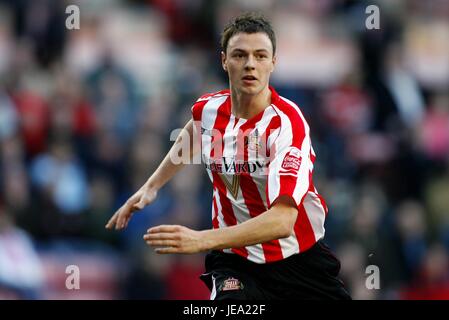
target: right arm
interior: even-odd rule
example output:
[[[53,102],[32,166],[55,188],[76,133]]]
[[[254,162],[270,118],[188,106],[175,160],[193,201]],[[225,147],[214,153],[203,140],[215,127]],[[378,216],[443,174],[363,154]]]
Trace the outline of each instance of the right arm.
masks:
[[[156,170],[138,191],[127,200],[124,205],[117,210],[105,226],[108,229],[112,229],[115,224],[115,229],[119,230],[127,227],[129,221],[135,211],[143,209],[147,205],[153,202],[155,199],[159,190],[179,171],[183,168],[186,163],[185,160],[175,164],[172,160],[180,158],[188,160],[192,160],[193,156],[200,150],[198,143],[194,137],[194,127],[193,120],[190,120],[181,131],[172,147]],[[189,139],[189,155],[186,156],[181,154],[181,144],[185,143],[186,139]]]

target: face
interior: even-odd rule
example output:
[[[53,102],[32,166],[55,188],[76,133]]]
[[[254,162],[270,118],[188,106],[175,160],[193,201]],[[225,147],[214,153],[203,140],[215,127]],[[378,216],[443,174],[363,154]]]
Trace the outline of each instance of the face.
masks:
[[[254,95],[258,94],[268,86],[270,74],[273,72],[276,59],[273,54],[273,48],[270,39],[266,33],[260,32],[251,34],[245,33],[237,33],[229,39],[228,45],[226,53],[222,52],[222,64],[225,71],[227,71],[230,81],[231,88],[243,94]]]

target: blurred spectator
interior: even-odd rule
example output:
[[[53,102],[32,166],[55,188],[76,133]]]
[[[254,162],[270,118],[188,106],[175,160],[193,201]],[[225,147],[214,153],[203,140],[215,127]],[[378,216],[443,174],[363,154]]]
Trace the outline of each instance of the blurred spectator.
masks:
[[[429,211],[429,216],[428,218],[431,224],[432,230],[443,242],[446,246],[446,247],[449,252],[449,179],[449,167],[446,163],[446,169],[441,174],[430,179],[425,188],[424,195],[425,193],[425,203]]]
[[[421,149],[427,157],[433,160],[446,160],[449,154],[449,94],[435,95],[432,100],[424,119],[422,120],[419,136],[419,144]]]
[[[21,120],[21,127],[22,135],[27,153],[28,158],[30,158],[45,150],[46,147],[47,137],[49,126],[49,114],[48,105],[42,96],[34,92],[26,90],[14,92],[13,99]]]
[[[8,95],[4,92],[0,85],[0,141],[10,137],[14,135],[18,132],[19,126],[19,117],[17,113],[16,109],[12,101]]]
[[[78,214],[85,210],[89,204],[90,200],[88,196],[88,186],[84,170],[73,154],[72,146],[66,141],[55,141],[50,146],[49,153],[42,154],[36,157],[31,164],[30,171],[32,182],[43,195],[49,197],[59,211],[63,214]]]
[[[403,61],[402,58],[404,54],[401,52],[402,48],[398,43],[394,45],[390,45],[386,50],[386,54],[384,70],[385,84],[388,91],[395,106],[398,117],[402,124],[410,128],[414,128],[419,124],[423,117],[425,106],[425,102],[417,82],[408,70]]]
[[[342,135],[347,138],[350,138],[358,134],[361,134],[368,131],[372,124],[372,106],[368,95],[360,86],[358,80],[349,78],[347,81],[343,82],[337,87],[326,90],[323,99],[323,103],[321,107],[323,109],[323,113],[326,117],[329,124],[337,130]],[[353,74],[353,78],[357,75]]]
[[[115,136],[110,132],[99,132],[95,135],[93,143],[93,164],[90,168],[90,171],[92,171],[104,173],[111,177],[113,182],[115,191],[118,192],[123,188],[126,181],[125,160],[126,148],[120,143],[116,143]]]
[[[55,82],[53,93],[49,100],[51,112],[50,137],[70,139],[75,148],[76,153],[88,166],[92,165],[93,157],[93,140],[95,136],[97,125],[97,121],[95,111],[93,105],[89,102],[85,96],[85,90],[83,90],[80,80],[75,75],[62,72],[58,72]],[[70,82],[70,86],[66,85]]]
[[[60,27],[64,25],[66,16],[64,14],[65,10],[63,1],[55,3],[50,0],[38,0],[33,2],[23,1],[15,1],[10,3],[15,19],[15,33],[18,38],[27,38],[32,42],[35,55],[38,59],[45,67],[56,59],[60,57],[65,43],[65,29]]]
[[[422,300],[449,300],[449,256],[446,250],[440,244],[436,243],[429,248],[424,259],[420,270],[411,286],[402,289],[399,297],[403,299]]]
[[[96,174],[91,179],[89,187],[90,193],[90,209],[84,213],[85,217],[85,226],[83,235],[89,238],[96,239],[114,245],[118,245],[118,235],[110,232],[104,229],[105,222],[109,219],[114,210],[115,201],[114,196],[115,195],[112,181],[106,174]]]
[[[33,243],[27,232],[17,227],[14,222],[13,218],[4,206],[0,202],[0,298],[7,298],[36,299],[40,298],[40,291],[44,284],[43,271],[41,263],[36,251]]]
[[[352,211],[353,211],[352,224],[347,232],[347,238],[352,239],[353,242],[357,243],[369,254],[375,252],[379,248],[382,217],[386,206],[387,205],[385,196],[379,187],[374,184],[372,185],[362,185],[354,201]]]
[[[400,247],[400,251],[405,263],[405,269],[407,277],[411,279],[418,269],[422,262],[427,249],[427,222],[425,218],[425,213],[422,205],[413,201],[409,201],[401,204],[396,211],[396,222],[399,235]]]
[[[136,125],[136,114],[137,110],[136,99],[133,80],[130,74],[115,64],[110,56],[107,56],[103,64],[100,66],[89,75],[87,81],[90,99],[96,108],[99,130],[112,133],[116,141],[124,145],[129,141],[134,132]]]

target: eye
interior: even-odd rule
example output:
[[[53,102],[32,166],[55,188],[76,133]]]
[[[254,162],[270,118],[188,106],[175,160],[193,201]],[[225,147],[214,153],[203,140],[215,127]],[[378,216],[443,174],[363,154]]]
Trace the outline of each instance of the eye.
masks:
[[[267,55],[265,54],[259,54],[255,57],[257,57],[257,59],[266,59],[267,57]]]

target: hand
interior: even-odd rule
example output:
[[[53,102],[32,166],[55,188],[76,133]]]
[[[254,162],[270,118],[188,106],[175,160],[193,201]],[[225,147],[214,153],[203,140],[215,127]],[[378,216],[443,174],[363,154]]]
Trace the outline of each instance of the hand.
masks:
[[[160,254],[177,253],[184,253],[189,254],[196,253],[208,250],[205,245],[204,238],[201,231],[196,231],[183,226],[175,225],[161,225],[148,229],[146,234],[143,237],[148,245],[156,247],[155,251]]]
[[[118,209],[108,222],[105,227],[108,229],[112,229],[115,224],[115,229],[119,230],[127,227],[128,223],[135,211],[143,209],[146,206],[154,201],[157,195],[157,190],[153,188],[148,187],[145,185],[137,191],[134,195],[130,197],[122,207]]]

